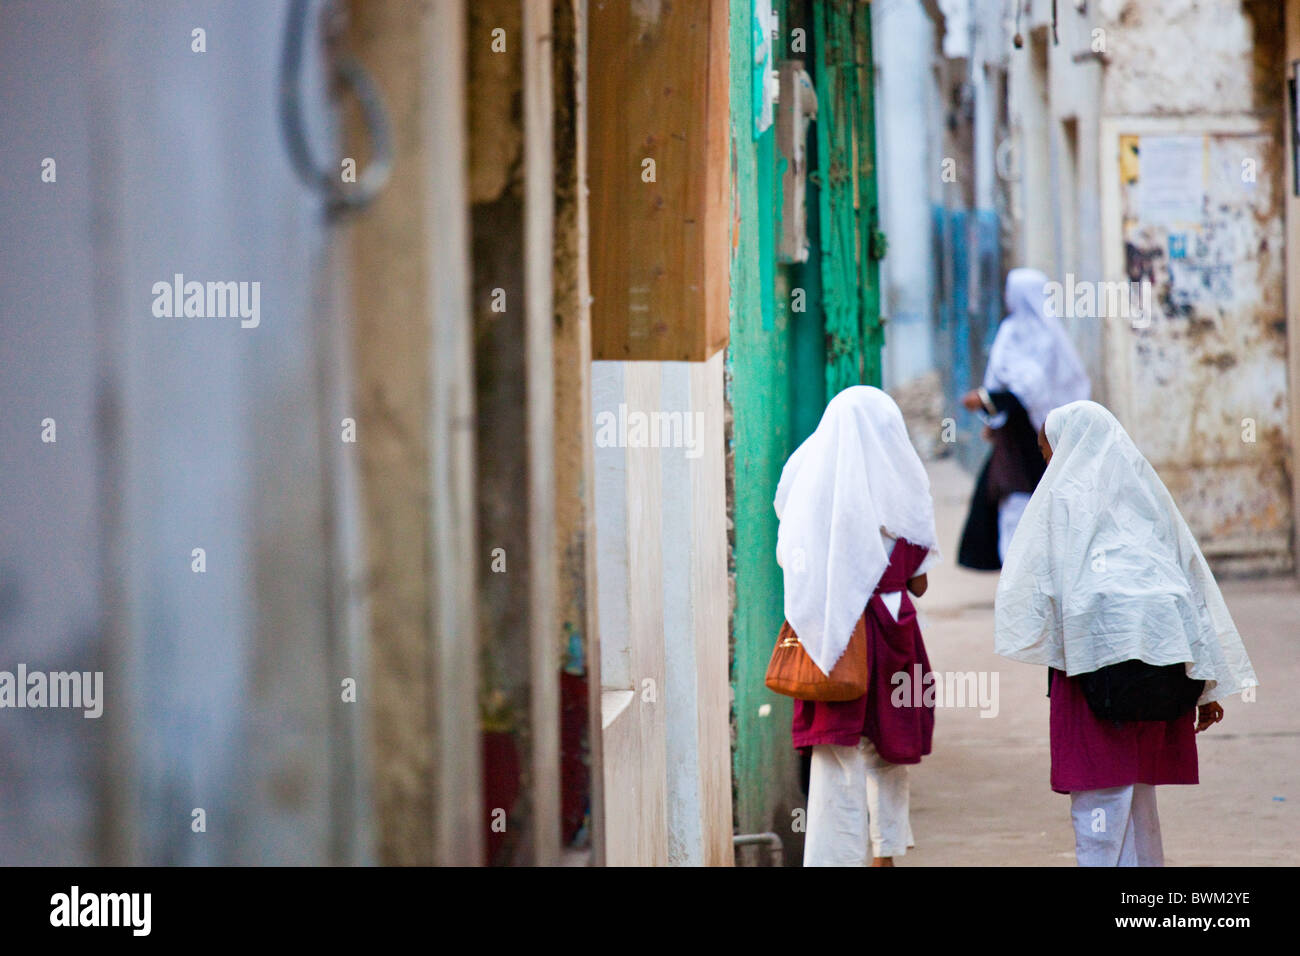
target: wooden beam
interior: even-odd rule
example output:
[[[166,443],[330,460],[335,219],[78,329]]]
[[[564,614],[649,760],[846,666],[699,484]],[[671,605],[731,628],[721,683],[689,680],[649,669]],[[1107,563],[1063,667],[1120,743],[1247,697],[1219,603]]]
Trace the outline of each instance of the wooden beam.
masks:
[[[593,352],[596,359],[704,360],[727,344],[728,332],[730,189],[728,49],[728,6],[726,0],[693,3],[661,4],[603,3],[592,8],[590,35],[590,139],[593,314]]]
[[[433,666],[431,680],[435,748],[432,783],[434,794],[434,862],[439,865],[480,865],[483,857],[481,738],[477,696],[478,682],[477,562],[473,374],[466,112],[466,13],[464,0],[451,0],[438,6],[437,15],[423,18],[424,57],[422,74],[427,145],[425,209],[429,295],[432,311],[430,413],[431,529]]]
[[[524,239],[525,351],[527,418],[529,572],[531,769],[534,863],[545,867],[557,864],[560,856],[559,673],[562,665],[561,644],[554,628],[556,600],[554,462],[554,387],[552,339],[553,309],[554,148],[551,29],[551,0],[523,0]]]

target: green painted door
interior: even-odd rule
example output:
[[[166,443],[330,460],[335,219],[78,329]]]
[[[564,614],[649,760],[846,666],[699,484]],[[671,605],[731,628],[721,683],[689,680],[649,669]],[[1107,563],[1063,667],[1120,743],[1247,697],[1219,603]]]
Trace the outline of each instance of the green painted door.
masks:
[[[883,237],[879,234],[875,165],[875,133],[871,51],[870,6],[847,0],[828,0],[812,4],[815,36],[815,80],[819,103],[817,130],[818,164],[816,172],[820,219],[820,257],[825,328],[825,376],[827,401],[845,387],[857,384],[880,385],[880,351],[884,343],[879,311],[879,256],[883,254]]]
[[[777,520],[771,503],[784,461],[816,424],[829,398],[848,384],[879,384],[881,334],[875,232],[876,203],[868,7],[853,2],[775,0],[780,28],[775,59],[801,58],[814,78],[819,105],[818,119],[810,132],[809,237],[812,250],[808,262],[784,266],[774,261],[781,206],[781,162],[771,129],[753,136],[752,0],[731,0],[731,86],[734,238],[731,271],[731,336],[727,356],[727,394],[733,415],[730,438],[735,599],[732,624],[735,819],[738,832],[774,830],[792,839],[793,809],[802,805],[797,758],[790,741],[791,701],[767,691],[763,677],[783,614],[783,580],[775,555]],[[800,27],[807,49],[792,49],[792,38]]]

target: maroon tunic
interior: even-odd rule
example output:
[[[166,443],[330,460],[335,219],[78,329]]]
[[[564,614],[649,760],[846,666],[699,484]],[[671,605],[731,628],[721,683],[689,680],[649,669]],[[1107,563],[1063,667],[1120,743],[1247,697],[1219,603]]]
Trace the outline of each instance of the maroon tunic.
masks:
[[[904,706],[894,707],[890,700],[896,686],[890,679],[899,672],[912,676],[917,663],[923,676],[931,670],[913,605],[905,589],[929,550],[899,538],[890,554],[890,561],[864,611],[868,651],[869,693],[852,701],[834,702],[795,701],[792,736],[796,749],[822,744],[856,746],[861,736],[869,738],[885,761],[901,764],[919,763],[922,756],[930,753],[934,721],[933,706],[914,706],[912,693],[906,694]],[[879,595],[896,591],[903,591],[897,622],[890,614]]]
[[[1050,718],[1051,783],[1052,790],[1063,793],[1139,784],[1198,784],[1198,762],[1194,730],[1196,709],[1191,707],[1186,715],[1167,721],[1104,721],[1094,715],[1076,678],[1067,678],[1063,672],[1053,670],[1051,679]]]

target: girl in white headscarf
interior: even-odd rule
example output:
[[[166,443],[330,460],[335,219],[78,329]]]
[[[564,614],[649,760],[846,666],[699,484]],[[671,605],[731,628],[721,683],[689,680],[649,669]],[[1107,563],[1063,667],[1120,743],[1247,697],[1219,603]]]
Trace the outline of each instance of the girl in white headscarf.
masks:
[[[783,470],[774,502],[779,521],[777,559],[783,569],[785,617],[810,659],[829,675],[858,627],[866,629],[869,677],[865,695],[843,703],[796,700],[792,733],[793,745],[805,753],[811,747],[805,865],[890,865],[913,844],[908,813],[907,766],[931,751],[934,701],[916,703],[922,694],[896,694],[899,673],[909,680],[931,672],[909,592],[919,597],[926,588],[926,570],[937,557],[935,523],[927,473],[911,444],[898,406],[881,389],[856,385],[839,393],[828,405],[816,430],[791,456]]]
[[[995,606],[996,651],[1013,660],[1046,665],[1050,670],[1051,785],[1055,791],[1070,794],[1079,865],[1163,865],[1154,787],[1161,784],[1195,784],[1199,778],[1194,734],[1223,719],[1222,699],[1257,684],[1251,664],[1209,567],[1165,486],[1111,413],[1092,401],[1077,401],[1049,412],[1040,437],[1047,468],[1025,512],[1002,569]]]
[[[966,394],[961,401],[968,410],[982,413],[986,422],[985,436],[993,443],[993,451],[979,477],[959,549],[958,564],[978,570],[998,570],[1024,508],[1044,469],[1036,448],[1036,434],[1052,408],[1090,396],[1090,382],[1061,322],[1047,310],[1046,276],[1037,270],[1020,268],[1009,271],[1004,295],[1009,314],[1002,320],[990,352],[982,387]]]

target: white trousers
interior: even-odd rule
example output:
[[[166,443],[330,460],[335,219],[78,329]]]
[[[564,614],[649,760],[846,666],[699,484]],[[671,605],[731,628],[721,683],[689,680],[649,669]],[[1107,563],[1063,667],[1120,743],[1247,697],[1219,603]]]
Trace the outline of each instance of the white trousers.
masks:
[[[1000,561],[1004,560],[1021,517],[1032,495],[1024,492],[1014,492],[1005,496],[999,504],[998,511],[998,552]]]
[[[1164,866],[1164,861],[1154,785],[1135,784],[1127,786],[1071,793],[1071,814],[1075,830],[1077,862],[1079,866],[1105,867]]]
[[[861,737],[857,746],[819,745],[813,746],[808,799],[807,829],[804,856],[804,866],[869,866],[873,857],[900,857],[914,844],[909,818],[909,785],[906,766],[885,761],[866,737]]]

